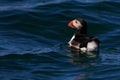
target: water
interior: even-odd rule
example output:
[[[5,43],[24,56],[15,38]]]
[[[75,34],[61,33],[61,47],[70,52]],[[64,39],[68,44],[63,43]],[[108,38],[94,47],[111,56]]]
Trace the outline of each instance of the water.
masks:
[[[1,0],[0,3],[0,80],[120,80],[120,45],[120,22],[119,24],[120,18],[120,9],[119,11],[120,4],[119,0],[91,0],[78,0],[74,1],[70,0],[40,0],[42,1],[36,0]],[[89,28],[88,29],[90,35],[97,36],[101,42],[99,55],[98,53],[84,53],[78,54],[78,52],[71,51],[68,47],[67,43],[75,32],[75,30],[67,27],[67,23],[71,20],[80,17],[84,18],[88,23]]]

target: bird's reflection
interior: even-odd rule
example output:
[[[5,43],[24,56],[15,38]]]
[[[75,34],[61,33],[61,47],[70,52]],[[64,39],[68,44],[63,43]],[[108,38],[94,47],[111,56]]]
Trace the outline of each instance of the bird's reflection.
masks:
[[[75,48],[71,47],[68,46],[68,44],[63,44],[63,45],[61,45],[61,48],[65,53],[68,53],[68,56],[72,57],[72,58],[70,58],[70,62],[73,62],[73,63],[79,63],[79,64],[88,64],[90,62],[96,61],[99,60],[99,53],[101,52],[99,50],[93,51],[92,52],[81,52],[80,50],[76,49]],[[88,63],[87,63],[88,62]]]
[[[80,72],[79,74],[75,76],[73,80],[87,80],[88,76],[92,73],[86,72],[86,68],[87,69],[88,69],[93,66],[97,64],[94,64],[99,62],[96,62],[100,60],[99,54],[100,52],[99,51],[85,52],[81,52],[80,50],[73,48],[68,47],[68,45],[64,45],[60,47],[62,48],[61,49],[66,53],[67,53],[70,58],[68,59],[71,63],[76,65],[81,67],[80,68],[81,70],[81,68],[85,69],[85,71]]]
[[[80,67],[82,67],[86,69],[92,67],[93,65],[93,63],[97,63],[95,62],[99,60],[99,51],[86,52],[82,52],[79,50],[73,49],[75,48],[70,48],[71,52],[70,52],[72,57],[70,61],[74,64],[80,65]],[[90,73],[88,72],[80,72],[80,74],[76,76],[75,76],[74,80],[87,80],[88,77]]]
[[[97,59],[98,59],[99,53],[99,51],[85,52],[81,52],[81,51],[74,48],[70,48],[71,52],[72,59],[70,60],[74,63],[84,63],[94,61]]]

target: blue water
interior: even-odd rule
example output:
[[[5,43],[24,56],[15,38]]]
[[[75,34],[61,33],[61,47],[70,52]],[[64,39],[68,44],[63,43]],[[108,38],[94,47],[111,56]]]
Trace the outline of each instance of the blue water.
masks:
[[[120,80],[120,21],[120,0],[73,0],[34,0],[1,0],[0,3],[0,80]],[[99,38],[101,42],[100,47],[100,53],[80,53],[73,51],[69,50],[67,43],[75,32],[75,30],[68,27],[67,23],[71,20],[79,17],[84,18],[88,24],[88,30],[89,34],[95,36]]]

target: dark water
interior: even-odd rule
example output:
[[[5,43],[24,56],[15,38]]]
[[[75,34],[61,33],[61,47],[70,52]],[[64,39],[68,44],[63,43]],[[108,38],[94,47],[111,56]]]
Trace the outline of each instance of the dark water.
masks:
[[[1,0],[0,3],[0,80],[120,80],[120,21],[120,1],[118,0],[78,0],[74,1],[70,0],[32,0]],[[78,54],[77,52],[73,52],[67,47],[67,43],[75,31],[67,26],[67,24],[70,20],[79,17],[84,18],[88,23],[89,28],[88,29],[90,35],[96,36],[100,39],[101,43],[100,48],[100,54],[94,53]]]

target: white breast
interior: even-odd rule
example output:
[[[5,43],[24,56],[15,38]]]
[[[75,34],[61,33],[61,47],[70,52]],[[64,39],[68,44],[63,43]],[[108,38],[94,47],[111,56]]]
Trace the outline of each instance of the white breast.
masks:
[[[73,45],[72,42],[75,37],[75,36],[74,34],[69,42],[68,41],[69,47],[76,47],[74,48],[79,49],[80,44]]]
[[[73,35],[71,39],[68,43],[70,47],[72,46],[71,42],[75,37],[75,35]]]

